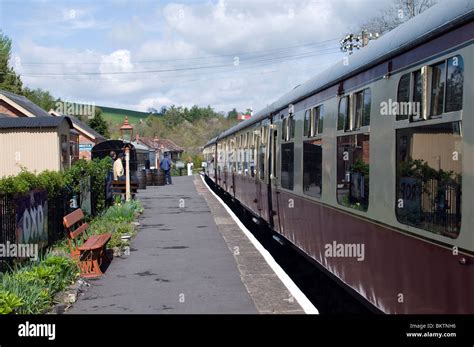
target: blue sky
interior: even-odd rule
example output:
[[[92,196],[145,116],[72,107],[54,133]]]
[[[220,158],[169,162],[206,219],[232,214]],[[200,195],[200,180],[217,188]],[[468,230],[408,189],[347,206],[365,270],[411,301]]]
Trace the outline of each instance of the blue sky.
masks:
[[[13,40],[13,65],[27,86],[47,89],[55,96],[69,101],[92,102],[96,104],[142,110],[171,104],[189,106],[196,104],[203,106],[211,105],[218,111],[227,111],[236,106],[240,111],[250,107],[256,111],[344,56],[338,51],[338,39],[385,6],[392,0],[312,0],[178,1],[134,1],[116,0],[94,1],[22,1],[0,0],[0,29]]]

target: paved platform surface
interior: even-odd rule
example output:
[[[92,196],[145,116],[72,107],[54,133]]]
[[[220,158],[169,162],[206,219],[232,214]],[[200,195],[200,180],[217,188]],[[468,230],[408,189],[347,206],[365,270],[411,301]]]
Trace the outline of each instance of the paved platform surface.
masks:
[[[172,178],[174,185],[159,187],[150,187],[139,192],[138,198],[143,202],[145,211],[140,220],[141,228],[132,243],[130,256],[115,257],[103,278],[91,281],[91,286],[84,296],[80,298],[67,313],[90,313],[202,313],[246,314],[259,313],[304,313],[292,297],[248,240],[225,210],[206,188],[198,176]],[[234,251],[238,246],[239,252]]]

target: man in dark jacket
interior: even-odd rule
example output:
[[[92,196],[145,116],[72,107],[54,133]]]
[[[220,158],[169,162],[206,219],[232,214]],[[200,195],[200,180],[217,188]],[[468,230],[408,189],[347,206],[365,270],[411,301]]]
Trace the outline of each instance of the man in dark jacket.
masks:
[[[168,156],[168,153],[165,153],[164,157],[161,162],[160,164],[160,168],[164,171],[165,175],[165,180],[166,184],[172,184],[171,176],[170,172],[172,163]]]

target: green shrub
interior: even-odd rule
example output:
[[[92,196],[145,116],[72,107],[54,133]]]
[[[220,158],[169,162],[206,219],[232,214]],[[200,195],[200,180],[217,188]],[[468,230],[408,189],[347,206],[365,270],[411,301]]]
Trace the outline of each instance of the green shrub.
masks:
[[[90,176],[91,180],[91,192],[96,198],[97,205],[95,207],[96,214],[102,212],[106,207],[105,185],[107,174],[112,168],[112,162],[109,157],[101,160],[95,159],[91,161],[87,161],[84,159],[79,160],[68,170],[64,174],[65,183],[70,186],[75,193],[80,193],[80,179],[86,176]]]
[[[0,291],[0,314],[6,314],[15,313],[15,311],[23,305],[23,301],[16,295],[12,293],[5,291]]]
[[[3,275],[0,284],[0,290],[11,293],[18,297],[24,303],[14,312],[21,314],[36,314],[43,313],[50,305],[52,301],[52,296],[44,285],[44,283],[27,271],[21,271]]]
[[[117,204],[112,206],[106,211],[102,217],[108,220],[119,221],[126,221],[130,222],[134,220],[137,213],[143,212],[143,208],[140,202],[136,200],[132,200],[121,204]]]
[[[0,293],[4,292],[12,294],[21,301],[21,305],[16,307],[13,313],[26,314],[33,314],[44,313],[51,305],[55,293],[64,289],[75,280],[78,274],[78,268],[76,263],[72,260],[67,258],[55,256],[51,256],[39,262],[25,265],[16,269],[12,272],[3,274],[0,279]],[[10,306],[5,304],[5,307]]]

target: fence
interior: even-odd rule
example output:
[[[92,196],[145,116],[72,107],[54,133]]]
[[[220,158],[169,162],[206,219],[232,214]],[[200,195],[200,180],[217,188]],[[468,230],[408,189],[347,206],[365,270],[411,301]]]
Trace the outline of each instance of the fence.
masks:
[[[53,196],[48,196],[47,226],[48,230],[48,237],[47,248],[66,237],[63,225],[63,217],[75,209],[71,204],[71,200],[74,195],[69,188],[65,188]],[[17,241],[16,231],[17,233],[16,213],[14,196],[10,195],[0,195],[0,245],[15,244]],[[101,212],[97,210],[99,195],[91,191],[90,199],[92,217]],[[12,265],[14,259],[1,257],[0,260],[0,272],[3,272]],[[77,202],[81,201],[80,196],[77,196]],[[104,192],[106,190],[104,181]]]

